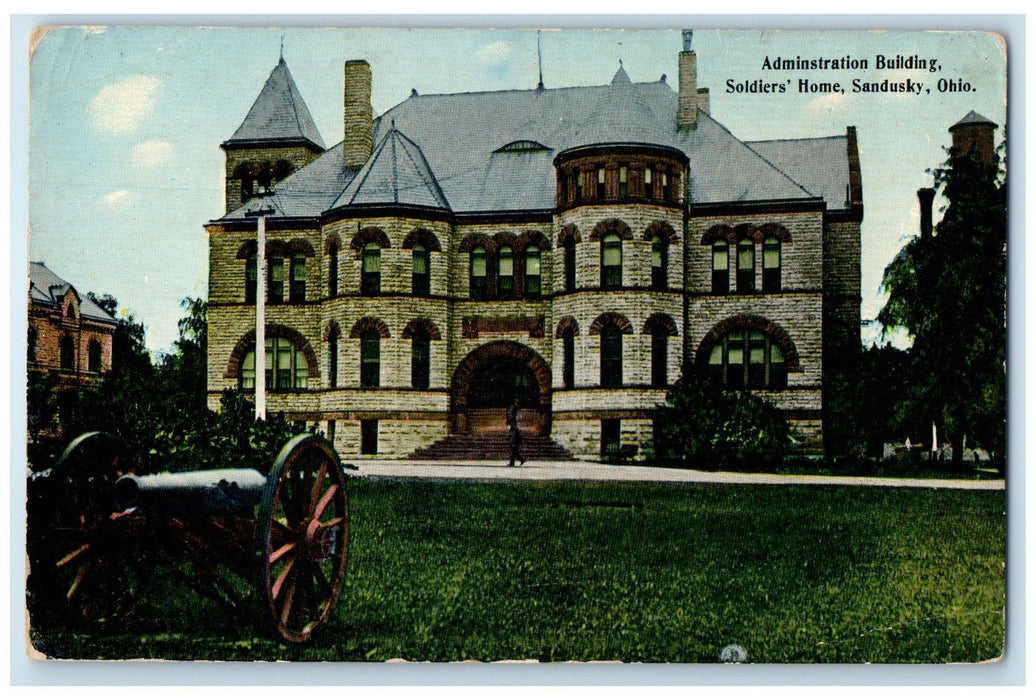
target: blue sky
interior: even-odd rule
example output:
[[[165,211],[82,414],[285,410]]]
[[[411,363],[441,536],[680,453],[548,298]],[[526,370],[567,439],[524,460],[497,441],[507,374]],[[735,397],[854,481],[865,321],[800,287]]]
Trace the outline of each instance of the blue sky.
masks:
[[[176,337],[181,298],[207,293],[207,247],[204,224],[222,214],[224,163],[219,144],[236,130],[277,61],[283,36],[284,57],[328,147],[341,140],[342,66],[347,59],[364,58],[373,66],[374,111],[379,114],[406,98],[412,88],[424,93],[533,88],[537,82],[536,32],[519,30],[119,27],[91,28],[53,29],[36,42],[30,63],[29,260],[41,260],[80,290],[114,294],[124,310],[146,324],[150,349],[167,350]],[[1002,126],[1006,117],[1006,48],[995,34],[950,32],[695,31],[699,86],[711,88],[711,115],[742,140],[844,135],[847,124],[858,127],[865,206],[863,233],[863,319],[873,318],[882,304],[878,288],[883,268],[920,225],[915,190],[932,182],[925,170],[943,163],[949,140],[947,128],[973,109]],[[544,83],[549,87],[601,84],[610,81],[620,61],[634,81],[656,81],[664,72],[675,89],[681,36],[674,30],[561,30],[542,33]],[[850,83],[851,78],[923,81],[932,91],[922,96],[787,93],[767,96],[726,92],[727,79],[779,81],[789,77]],[[761,69],[764,57],[840,57],[848,54],[870,60],[869,72],[810,71],[778,73]],[[942,71],[875,71],[875,55],[937,58]],[[941,77],[967,81],[972,92],[940,93],[935,83]]]

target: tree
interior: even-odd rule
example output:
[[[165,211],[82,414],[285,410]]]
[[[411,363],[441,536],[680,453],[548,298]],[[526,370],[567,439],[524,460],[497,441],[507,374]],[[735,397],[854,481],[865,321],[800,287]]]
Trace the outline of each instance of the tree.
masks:
[[[914,339],[909,351],[910,389],[904,405],[929,424],[934,421],[951,442],[955,461],[961,460],[965,435],[1002,457],[1005,444],[1006,338],[1005,313],[1006,291],[1006,175],[1000,170],[998,154],[986,159],[952,148],[947,163],[935,172],[935,183],[949,203],[933,235],[923,235],[908,242],[885,271],[883,285],[889,297],[878,318],[886,328],[904,327]]]

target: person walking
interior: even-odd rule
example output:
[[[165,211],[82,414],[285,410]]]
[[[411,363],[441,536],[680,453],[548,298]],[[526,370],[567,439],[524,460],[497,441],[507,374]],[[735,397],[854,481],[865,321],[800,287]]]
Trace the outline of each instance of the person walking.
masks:
[[[520,454],[521,434],[518,424],[519,399],[515,397],[506,414],[506,421],[509,427],[509,437],[510,457],[509,466],[514,468],[516,459],[519,461],[519,466],[524,465],[526,459]]]

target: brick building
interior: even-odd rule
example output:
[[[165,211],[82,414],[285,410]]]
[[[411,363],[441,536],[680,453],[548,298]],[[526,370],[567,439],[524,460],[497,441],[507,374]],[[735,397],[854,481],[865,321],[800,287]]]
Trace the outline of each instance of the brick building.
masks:
[[[785,411],[807,449],[822,450],[825,422],[833,421],[824,390],[850,371],[859,346],[861,182],[855,131],[820,138],[742,142],[711,117],[708,90],[697,87],[696,55],[686,38],[676,91],[665,82],[633,83],[621,66],[607,86],[412,96],[377,118],[371,107],[372,70],[365,60],[345,63],[342,142],[327,149],[282,58],[238,130],[226,143],[226,213],[209,224],[209,401],[215,407],[224,388],[255,389],[256,213],[266,209],[268,275],[266,339],[268,410],[319,424],[344,456],[367,454],[404,456],[451,436],[486,436],[504,431],[504,407],[518,395],[526,435],[552,439],[576,456],[593,457],[624,451],[650,457],[653,411],[686,362],[697,363],[718,385],[756,390]]]

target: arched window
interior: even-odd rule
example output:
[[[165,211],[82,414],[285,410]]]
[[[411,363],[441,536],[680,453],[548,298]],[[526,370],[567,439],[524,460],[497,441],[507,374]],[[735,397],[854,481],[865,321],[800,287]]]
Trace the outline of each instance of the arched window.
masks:
[[[767,237],[763,243],[763,266],[762,291],[769,293],[779,292],[781,289],[781,245],[779,239],[775,237]]]
[[[284,259],[279,256],[274,256],[269,259],[268,300],[269,304],[280,304],[284,302]]]
[[[338,246],[335,244],[331,244],[329,251],[328,298],[335,298],[338,294]]]
[[[525,296],[531,298],[538,298],[541,294],[542,289],[541,276],[541,252],[539,247],[535,245],[531,245],[526,248],[525,255],[524,286],[525,292]]]
[[[622,246],[619,234],[612,232],[603,236],[601,246],[601,287],[607,289],[614,289],[622,286]]]
[[[712,247],[712,294],[727,294],[730,288],[729,281],[729,246],[727,242],[722,240],[717,240]]]
[[[372,388],[380,386],[380,352],[381,336],[377,330],[371,329],[361,333],[361,372],[360,383],[362,387]]]
[[[338,366],[339,358],[338,333],[332,333],[328,340],[328,369],[329,387],[333,389],[337,387],[338,383]]]
[[[600,331],[601,342],[600,381],[602,387],[621,387],[623,382],[622,351],[622,331],[615,323],[608,323]]]
[[[374,241],[368,243],[363,247],[362,258],[361,283],[361,294],[368,295],[375,295],[380,293],[381,289],[381,247]]]
[[[487,252],[485,247],[479,246],[471,250],[470,257],[469,284],[470,299],[481,300],[486,298],[487,288]]]
[[[711,349],[708,360],[708,376],[715,386],[731,389],[783,389],[787,387],[787,372],[784,354],[780,347],[769,335],[757,330],[737,330],[729,333],[718,341]]]
[[[737,243],[737,293],[749,293],[755,291],[755,243],[749,239],[743,239]]]
[[[88,371],[98,373],[102,371],[102,351],[100,343],[96,340],[91,340],[88,347]]]
[[[660,388],[668,386],[668,343],[669,333],[664,327],[656,326],[651,333],[651,387]]]
[[[75,371],[75,346],[73,338],[67,334],[61,337],[59,348],[60,364],[60,370],[71,371]]]
[[[303,254],[298,253],[293,255],[291,261],[290,284],[290,301],[294,304],[305,302],[306,296],[306,260]]]
[[[651,258],[651,287],[655,290],[663,291],[667,289],[668,247],[668,240],[659,235],[655,235],[652,239]]]
[[[427,296],[430,291],[429,253],[423,244],[415,244],[412,250],[412,294],[416,296]]]
[[[499,249],[498,255],[497,278],[497,294],[499,298],[511,298],[514,294],[514,255],[512,246],[503,245]]]
[[[308,388],[308,366],[302,350],[296,347],[289,339],[281,337],[266,338],[266,387],[268,391],[283,391],[302,390]],[[256,374],[255,349],[253,348],[243,358],[240,374],[240,386],[242,390],[255,390]]]
[[[430,368],[430,338],[427,332],[418,329],[411,337],[411,383],[413,388],[422,390],[429,388]]]
[[[253,253],[246,258],[245,283],[245,300],[247,304],[255,304],[257,295],[256,292],[257,288],[258,272],[257,254]]]
[[[575,352],[574,329],[570,327],[564,330],[562,335],[563,345],[563,365],[562,369],[563,387],[569,389],[574,387],[575,361]]]
[[[564,288],[566,292],[573,292],[576,288],[576,244],[574,238],[570,237],[565,240],[564,247]]]

